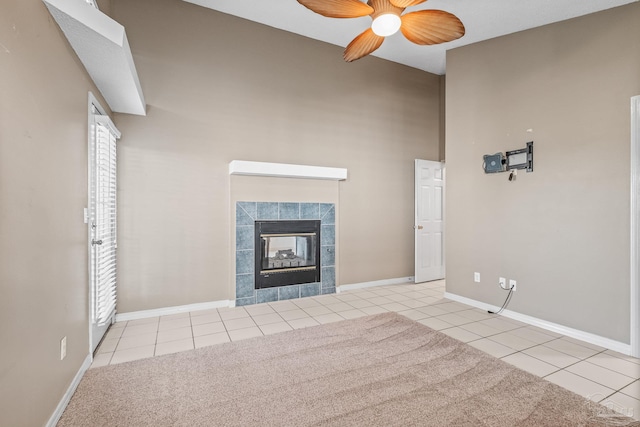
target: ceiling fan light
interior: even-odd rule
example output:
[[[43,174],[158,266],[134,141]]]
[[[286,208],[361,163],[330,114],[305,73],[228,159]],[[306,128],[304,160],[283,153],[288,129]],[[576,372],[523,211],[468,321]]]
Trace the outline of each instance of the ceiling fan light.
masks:
[[[400,29],[401,23],[400,16],[390,13],[380,15],[373,20],[371,28],[376,35],[384,37],[389,36],[396,33]]]

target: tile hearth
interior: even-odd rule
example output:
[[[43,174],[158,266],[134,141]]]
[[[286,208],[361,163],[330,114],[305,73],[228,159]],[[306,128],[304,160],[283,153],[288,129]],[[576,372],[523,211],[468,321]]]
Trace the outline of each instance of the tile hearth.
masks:
[[[241,306],[294,299],[336,293],[335,268],[335,205],[331,203],[264,202],[243,202],[236,202],[236,306]],[[320,254],[321,282],[291,285],[255,290],[255,220],[321,220],[321,247]]]

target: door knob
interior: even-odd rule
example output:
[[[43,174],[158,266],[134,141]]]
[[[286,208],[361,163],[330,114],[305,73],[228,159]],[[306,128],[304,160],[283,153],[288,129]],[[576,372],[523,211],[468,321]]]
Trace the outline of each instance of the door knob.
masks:
[[[418,226],[413,227],[417,229],[419,230],[422,230],[424,227],[422,225],[418,225]]]
[[[91,244],[94,245],[102,245],[103,241],[101,239],[99,240],[92,239]]]

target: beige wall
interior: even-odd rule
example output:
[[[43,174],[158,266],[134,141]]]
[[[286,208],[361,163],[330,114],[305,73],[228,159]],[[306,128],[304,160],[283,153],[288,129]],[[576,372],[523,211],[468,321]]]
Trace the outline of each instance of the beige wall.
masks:
[[[233,159],[292,162],[347,167],[351,176],[345,183],[310,183],[320,198],[339,200],[340,283],[351,283],[412,274],[412,159],[440,159],[440,78],[370,57],[349,65],[341,62],[340,49],[175,1],[115,1],[108,9],[127,29],[149,107],[149,117],[115,116],[125,135],[120,145],[121,312],[230,298],[231,247],[231,230],[231,188],[241,197],[250,191],[251,178],[228,177],[226,164]],[[505,296],[491,283],[500,273],[520,281],[511,309],[623,341],[628,341],[628,97],[640,93],[640,67],[637,50],[639,9],[636,5],[456,50],[449,57],[447,143],[449,190],[448,288],[452,292],[497,304]],[[87,91],[98,93],[41,0],[8,0],[0,8],[0,317],[0,425],[43,425],[48,420],[88,353],[87,236],[81,213],[87,202]],[[536,143],[536,171],[509,185],[503,176],[485,176],[480,171],[481,154],[519,147],[531,136],[523,131],[532,126]],[[259,180],[267,201],[284,181]],[[59,340],[68,336],[68,358],[59,362]],[[504,234],[504,227],[516,228],[528,242]],[[481,286],[470,284],[473,270],[484,273]],[[307,184],[294,181],[295,199],[304,200],[299,190]],[[385,252],[377,250],[376,242],[385,242]],[[485,242],[497,236],[496,246]]]
[[[87,108],[89,91],[99,95],[62,33],[40,0],[7,0],[0,7],[0,347],[0,426],[40,426],[47,422],[88,354],[87,229],[83,221],[83,209],[87,203]],[[67,335],[67,358],[60,362],[60,340]]]
[[[409,276],[413,274],[413,158],[439,159],[440,77],[376,58],[366,58],[351,64],[342,62],[342,49],[176,0],[115,0],[112,5],[113,17],[125,25],[148,105],[147,117],[116,115],[115,120],[123,135],[119,148],[119,223],[120,229],[119,312],[125,312],[234,298],[232,290],[231,200],[228,164],[233,159],[343,167],[349,169],[349,180],[336,184],[339,194],[339,272],[341,284]],[[281,200],[292,199],[285,192]]]
[[[629,344],[630,325],[629,288],[630,97],[640,94],[640,25],[640,4],[634,4],[596,14],[503,37],[450,51],[447,57],[446,136],[447,179],[447,291],[490,304],[501,305],[507,294],[496,285],[499,276],[517,279],[518,288],[509,306],[511,310]],[[484,175],[481,167],[483,155],[524,147],[528,140],[535,140],[535,172],[520,173],[516,182],[508,183],[507,174]],[[473,283],[473,271],[482,273],[482,283]]]

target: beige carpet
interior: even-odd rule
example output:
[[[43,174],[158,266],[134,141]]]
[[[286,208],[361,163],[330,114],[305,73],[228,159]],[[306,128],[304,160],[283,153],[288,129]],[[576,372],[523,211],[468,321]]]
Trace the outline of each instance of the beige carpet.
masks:
[[[116,365],[93,369],[87,372],[57,426],[399,426],[569,426],[640,425],[632,420],[606,418],[607,410],[579,396],[490,356],[474,348],[395,313],[372,316]]]

